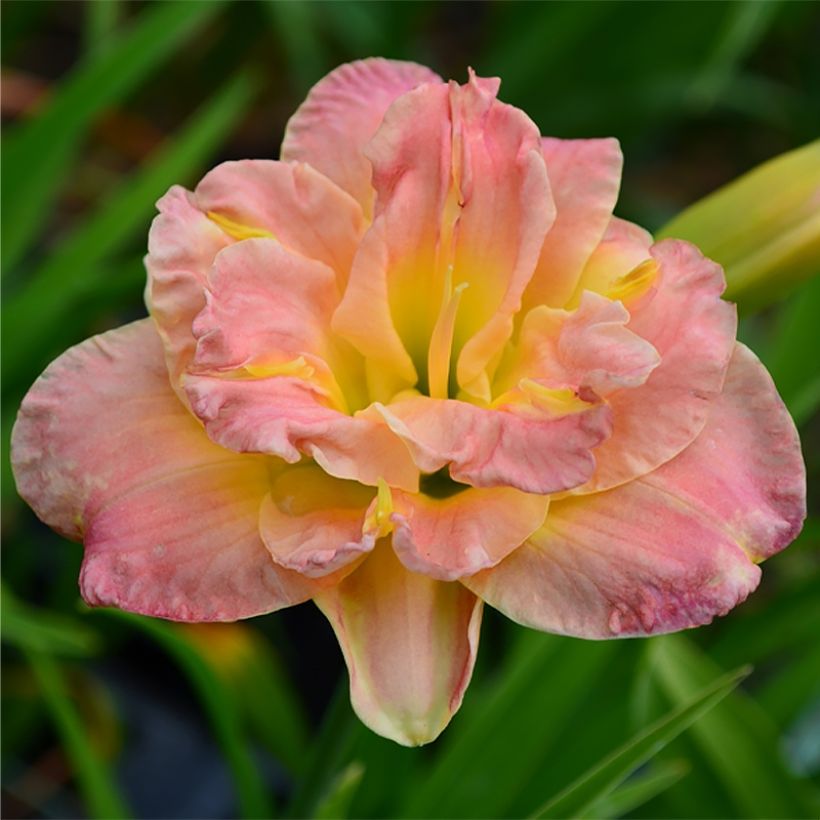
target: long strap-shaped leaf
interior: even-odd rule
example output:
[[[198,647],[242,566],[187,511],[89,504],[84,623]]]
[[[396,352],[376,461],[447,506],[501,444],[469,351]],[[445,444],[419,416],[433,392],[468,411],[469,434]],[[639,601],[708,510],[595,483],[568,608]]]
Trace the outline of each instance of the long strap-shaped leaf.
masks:
[[[99,114],[124,97],[155,69],[220,8],[220,2],[163,2],[150,5],[134,26],[113,41],[104,50],[93,52],[56,89],[48,103],[36,116],[9,133],[3,144],[2,202],[4,211],[2,237],[2,266],[4,273],[19,261],[33,239],[53,197],[59,188],[80,141]]]
[[[7,343],[3,364],[7,383],[30,378],[34,375],[25,371],[35,358],[41,367],[52,351],[42,348],[49,338],[48,329],[58,323],[88,291],[100,273],[102,263],[140,228],[147,230],[154,202],[173,182],[184,181],[201,167],[244,112],[252,98],[256,84],[244,72],[232,78],[192,116],[182,131],[154,155],[140,172],[125,182],[62,244],[36,272],[24,288],[7,299],[3,309],[3,336]],[[26,357],[15,355],[18,350],[26,350]]]
[[[49,654],[31,649],[23,649],[24,654],[38,683],[46,706],[51,715],[64,749],[76,772],[79,787],[87,806],[90,816],[102,820],[118,820],[131,816],[107,766],[93,747],[74,704],[67,691],[59,665]]]
[[[715,706],[735,688],[749,673],[749,667],[744,667],[714,681],[703,689],[687,703],[675,709],[636,735],[628,742],[605,758],[535,812],[532,818],[560,818],[580,816],[596,802],[611,792],[636,769],[655,755],[667,744]]]

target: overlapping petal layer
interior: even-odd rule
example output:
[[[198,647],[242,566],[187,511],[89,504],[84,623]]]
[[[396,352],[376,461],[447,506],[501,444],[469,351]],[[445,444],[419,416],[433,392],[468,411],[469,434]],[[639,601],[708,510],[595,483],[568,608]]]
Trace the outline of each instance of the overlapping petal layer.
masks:
[[[707,623],[740,603],[758,584],[761,570],[753,563],[783,548],[798,532],[805,514],[805,480],[797,433],[763,366],[743,346],[736,348],[722,394],[712,404],[707,424],[694,443],[682,453],[647,476],[605,492],[553,502],[544,528],[497,567],[465,580],[466,585],[488,603],[521,623],[545,630],[582,637],[599,638],[667,632]]]
[[[556,207],[556,220],[543,242],[536,270],[523,298],[525,311],[538,305],[564,307],[575,289],[584,267],[605,234],[618,196],[623,159],[618,142],[614,139],[566,140],[543,137],[542,146]]]
[[[510,487],[489,489],[468,488],[446,498],[437,498],[422,494],[401,493],[394,495],[392,519],[394,523],[393,546],[399,558],[409,570],[448,582],[496,565],[542,525],[550,502],[547,496],[523,493]]]
[[[363,153],[364,148],[380,125],[387,109],[396,98],[422,84],[442,82],[439,76],[426,67],[413,63],[374,58],[340,66],[314,86],[307,98],[289,121],[282,146],[281,155],[283,161],[302,161],[310,164],[353,196],[361,205],[368,217],[372,214],[373,191],[371,185],[371,168]]]
[[[86,544],[80,587],[89,604],[118,606],[132,611],[179,620],[232,620],[271,611],[309,599],[317,590],[314,582],[274,565],[258,533],[258,509],[270,486],[270,460],[263,456],[241,456],[213,445],[171,389],[159,339],[150,320],[143,320],[88,340],[57,359],[37,381],[24,401],[13,433],[12,459],[20,493],[48,525]]]
[[[660,356],[660,361],[643,385],[618,391],[607,397],[613,420],[612,436],[595,449],[596,469],[594,476],[580,491],[597,492],[616,486],[645,474],[665,463],[693,441],[705,424],[711,404],[720,393],[736,337],[736,312],[734,306],[719,299],[726,284],[722,269],[687,242],[666,240],[652,247],[651,254],[658,266],[656,292],[636,306],[626,327],[652,345]]]
[[[458,401],[414,397],[376,408],[396,435],[407,443],[415,461],[421,470],[432,473],[446,466],[453,480],[479,487],[510,486],[529,493],[553,493],[583,484],[592,474],[595,464],[591,451],[609,434],[611,427],[609,408],[602,404],[588,405],[563,415],[556,415],[547,410],[532,406],[503,409],[488,409]]]

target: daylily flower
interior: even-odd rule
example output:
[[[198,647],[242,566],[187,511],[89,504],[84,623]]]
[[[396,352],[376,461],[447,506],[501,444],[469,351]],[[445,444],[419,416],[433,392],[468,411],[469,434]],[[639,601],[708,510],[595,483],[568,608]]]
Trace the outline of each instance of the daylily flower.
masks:
[[[360,718],[378,733],[408,745],[435,738],[459,706],[473,668],[484,601],[524,625],[567,635],[602,638],[655,634],[704,624],[743,601],[760,581],[759,562],[786,546],[799,531],[805,510],[804,470],[796,431],[764,367],[737,341],[735,307],[721,299],[723,271],[686,241],[653,241],[641,228],[613,216],[623,158],[615,139],[545,139],[525,113],[496,99],[499,81],[470,75],[467,84],[447,83],[419,65],[375,59],[341,66],[318,84],[288,124],[280,161],[231,161],[212,170],[191,193],[176,185],[160,201],[149,239],[147,300],[151,317],[87,340],[58,358],[35,384],[22,405],[13,438],[13,462],[20,492],[46,524],[86,545],[80,587],[87,602],[183,621],[231,621],[315,599],[338,636],[350,673],[352,702]]]

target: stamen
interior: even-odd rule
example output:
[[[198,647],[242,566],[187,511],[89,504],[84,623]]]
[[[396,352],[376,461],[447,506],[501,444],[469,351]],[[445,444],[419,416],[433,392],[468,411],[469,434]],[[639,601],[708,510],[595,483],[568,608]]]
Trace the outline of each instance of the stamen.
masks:
[[[655,281],[658,273],[658,265],[654,259],[648,259],[638,265],[626,274],[614,280],[605,295],[610,299],[625,302],[636,299],[648,291]]]

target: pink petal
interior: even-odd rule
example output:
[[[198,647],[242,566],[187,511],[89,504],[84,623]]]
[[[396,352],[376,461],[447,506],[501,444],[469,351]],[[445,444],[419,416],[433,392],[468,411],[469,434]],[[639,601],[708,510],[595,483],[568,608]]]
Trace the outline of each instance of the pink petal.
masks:
[[[665,240],[652,247],[652,256],[659,265],[659,280],[654,297],[638,305],[626,327],[652,344],[661,356],[661,361],[644,384],[636,388],[619,390],[606,398],[613,413],[613,435],[595,451],[597,466],[594,477],[579,491],[592,492],[616,486],[653,470],[676,455],[693,441],[705,425],[711,403],[720,392],[735,342],[736,314],[734,306],[719,299],[725,285],[722,268],[702,255],[693,245],[675,240]]]
[[[523,493],[510,487],[487,489],[466,489],[449,498],[434,498],[420,494],[394,493],[394,523],[393,546],[399,558],[408,569],[440,580],[451,581],[496,565],[542,525],[548,506],[548,497]]]
[[[457,481],[479,487],[513,487],[528,493],[544,494],[574,487],[586,481],[593,471],[595,462],[591,452],[610,432],[609,409],[604,405],[591,405],[584,410],[557,417],[531,407],[506,410],[487,409],[459,401],[419,397],[399,401],[386,408],[375,404],[372,412],[380,412],[393,431],[407,443],[419,468],[425,472],[434,473],[449,463],[450,476]]]
[[[744,600],[759,582],[760,570],[754,563],[785,547],[799,531],[805,512],[805,476],[796,431],[764,368],[746,348],[737,345],[722,394],[712,403],[708,422],[699,437],[678,456],[648,475],[607,492],[553,502],[544,529],[497,567],[464,581],[474,592],[518,622],[544,630],[592,638],[667,632],[707,623]]]
[[[424,83],[441,83],[440,78],[432,71],[415,63],[373,58],[341,65],[312,88],[307,98],[288,122],[281,152],[282,159],[288,161],[296,160],[308,163],[328,177],[354,197],[361,205],[368,217],[372,212],[373,197],[370,166],[363,154],[363,148],[376,131],[391,103],[399,96]]]
[[[247,239],[226,249],[217,256],[208,280],[207,305],[192,324],[198,347],[191,368],[224,371],[281,364],[301,356],[310,356],[312,361],[331,358],[329,322],[339,298],[334,272],[324,264],[287,251],[278,242],[268,239]]]
[[[418,487],[418,471],[406,447],[381,419],[360,412],[351,416],[330,407],[330,399],[319,388],[303,380],[286,376],[250,379],[232,379],[201,375],[188,375],[185,384],[192,409],[202,421],[212,441],[237,452],[268,453],[294,464],[304,454],[316,460],[326,472],[335,477],[355,480],[375,487],[381,477],[391,486],[413,491]]]
[[[398,369],[407,387],[426,379],[430,341],[440,313],[449,306],[453,290],[466,284],[454,324],[453,357],[460,383],[481,395],[488,390],[485,368],[510,335],[513,315],[532,272],[553,212],[537,128],[521,111],[496,101],[497,82],[471,77],[468,85],[427,85],[402,96],[389,108],[381,127],[367,148],[377,195],[376,217],[355,261],[348,288],[334,320],[334,327],[370,359]],[[378,317],[375,323],[362,323],[363,315]]]
[[[630,317],[623,305],[592,292],[584,292],[577,310],[569,311],[541,306],[533,309],[523,321],[518,347],[502,371],[497,374],[495,385],[496,392],[514,389],[521,378],[535,379],[553,388],[569,387],[577,391],[591,390],[599,396],[607,396],[615,390],[642,385],[661,359],[653,346],[625,326]]]
[[[364,229],[364,222],[360,207],[355,200],[310,166],[265,160],[245,160],[223,163],[206,175],[196,187],[195,198],[200,211],[226,218],[237,224],[269,232],[286,248],[310,259],[317,260],[334,269],[338,273],[340,289],[344,287],[354,255]]]
[[[156,203],[160,213],[154,220],[149,233],[148,254],[145,261],[148,274],[146,297],[150,311],[164,344],[173,388],[178,390],[178,379],[192,359],[196,343],[191,328],[194,318],[205,306],[204,290],[209,269],[218,252],[234,241],[198,208],[194,196],[179,186],[174,186]]]
[[[344,567],[350,572],[352,563],[374,548],[376,533],[365,533],[365,515],[374,495],[373,490],[357,483],[333,478],[315,465],[306,464],[285,470],[275,479],[270,493],[263,502],[260,517],[261,535],[274,560],[282,566],[310,577],[326,576]]]
[[[544,240],[536,270],[524,296],[524,310],[543,304],[563,308],[574,291],[585,264],[604,235],[618,196],[623,160],[618,140],[611,139],[566,140],[544,137],[542,146],[556,209],[555,221]]]
[[[481,617],[481,602],[460,584],[440,582],[405,569],[386,542],[380,542],[363,564],[337,586],[319,594],[315,600],[332,625],[343,651],[350,675],[352,705],[359,718],[375,732],[404,745],[414,746],[430,742],[438,736],[460,705],[471,676],[477,649]]]
[[[605,294],[611,289],[614,283],[651,257],[652,236],[645,230],[634,224],[616,217],[612,217],[602,239],[586,263],[575,291],[567,305],[574,307],[579,303],[584,290]]]
[[[767,371],[754,354],[742,344],[736,344],[721,395],[715,402],[706,426],[696,440],[678,457],[644,479],[649,485],[671,493],[693,505],[704,505],[725,524],[726,529],[753,561],[759,562],[782,550],[797,537],[806,514],[805,467],[795,426]]]
[[[47,369],[25,398],[13,433],[12,460],[19,491],[42,520],[68,537],[85,541],[85,558],[80,580],[83,596],[91,605],[112,605],[140,613],[179,620],[232,620],[279,609],[312,597],[314,585],[294,573],[278,568],[271,560],[258,534],[258,509],[269,488],[268,458],[257,456],[240,456],[213,445],[172,391],[163,359],[162,345],[150,321],[145,320],[96,337],[66,352]]]
[[[451,93],[452,105],[461,117],[453,123],[460,140],[454,139],[454,168],[462,205],[456,229],[453,284],[468,283],[460,307],[454,342],[458,381],[461,386],[477,395],[489,396],[485,368],[511,335],[514,315],[520,308],[522,295],[533,274],[544,238],[555,217],[555,209],[544,165],[537,128],[521,110],[496,101],[497,85],[477,78],[471,73],[470,82],[462,88],[453,84]]]

